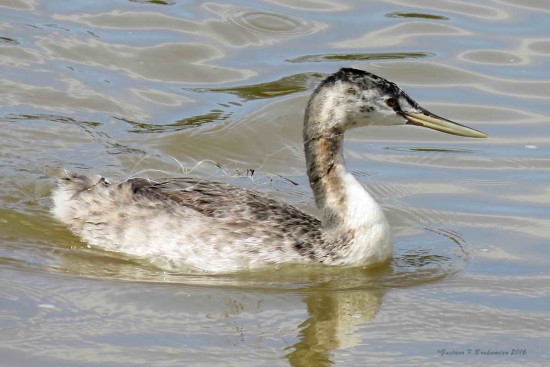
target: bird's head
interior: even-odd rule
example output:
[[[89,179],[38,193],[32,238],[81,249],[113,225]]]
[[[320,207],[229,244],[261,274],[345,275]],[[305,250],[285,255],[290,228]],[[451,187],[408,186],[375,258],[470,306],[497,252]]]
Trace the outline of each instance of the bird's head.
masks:
[[[484,133],[433,114],[422,107],[412,99],[394,83],[368,72],[351,68],[343,68],[329,76],[317,88],[311,98],[306,111],[306,120],[315,114],[316,124],[306,124],[306,128],[311,135],[315,136],[327,131],[341,132],[354,128],[363,126],[380,125],[387,126],[408,124],[421,126],[456,135],[479,138],[488,137]]]

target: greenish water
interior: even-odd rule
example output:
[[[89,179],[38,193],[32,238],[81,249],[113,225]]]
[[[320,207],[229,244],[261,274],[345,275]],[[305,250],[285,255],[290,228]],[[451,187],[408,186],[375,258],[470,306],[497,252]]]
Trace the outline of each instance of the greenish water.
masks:
[[[544,366],[550,358],[550,124],[547,105],[550,98],[549,2],[497,0],[483,2],[390,0],[377,2],[314,0],[237,0],[227,3],[188,1],[76,1],[0,0],[0,366],[363,366]],[[373,270],[294,266],[222,276],[167,273],[149,264],[86,246],[51,217],[49,197],[59,168],[97,172],[112,178],[194,175],[257,189],[316,213],[305,175],[300,128],[308,95],[323,77],[343,66],[359,67],[395,81],[427,109],[490,134],[490,139],[466,139],[413,127],[367,128],[346,135],[346,160],[352,172],[383,206],[392,227],[396,255],[391,265]]]

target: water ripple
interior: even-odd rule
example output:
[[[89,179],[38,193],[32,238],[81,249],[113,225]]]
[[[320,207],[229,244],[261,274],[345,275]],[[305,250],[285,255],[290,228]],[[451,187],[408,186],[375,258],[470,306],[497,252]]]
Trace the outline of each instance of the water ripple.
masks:
[[[415,38],[428,36],[432,37],[441,36],[465,36],[473,34],[463,29],[445,24],[416,21],[411,21],[404,23],[397,24],[385,28],[370,32],[360,38],[340,41],[332,43],[332,47],[337,48],[367,48],[390,47],[405,44],[410,45],[411,38]]]
[[[328,12],[343,11],[351,8],[347,5],[342,3],[337,3],[333,1],[327,0],[263,0],[265,1],[279,5],[285,7],[298,10],[318,12]]]
[[[386,0],[387,2],[407,7],[426,9],[432,11],[438,11],[470,17],[486,19],[487,20],[497,20],[501,21],[510,17],[510,14],[504,10],[493,6],[468,3],[457,0],[439,0],[435,2],[428,0]]]
[[[293,63],[314,62],[338,62],[347,61],[370,60],[414,59],[426,58],[435,56],[435,53],[417,52],[398,52],[394,53],[368,53],[346,54],[332,54],[310,55],[301,56],[296,58],[285,60]]]
[[[255,74],[250,71],[219,67],[206,64],[206,61],[217,59],[224,55],[219,49],[199,43],[167,43],[146,47],[139,47],[102,42],[96,39],[89,39],[85,41],[75,38],[58,38],[40,37],[36,44],[48,54],[51,59],[64,60],[95,67],[102,67],[109,70],[121,72],[132,78],[141,78],[153,81],[189,83],[218,83],[245,79]]]
[[[310,25],[306,22],[288,15],[282,14],[247,10],[234,7],[222,7],[209,5],[208,9],[213,11],[221,15],[228,22],[243,28],[247,31],[273,36],[283,36],[305,34],[312,32],[315,28]]]
[[[550,85],[550,80],[533,80],[517,79],[497,77],[486,74],[478,73],[461,68],[434,62],[430,62],[388,61],[389,62],[370,64],[369,66],[371,70],[375,69],[381,73],[391,73],[394,79],[398,79],[403,83],[409,83],[426,86],[443,85],[447,87],[464,86],[478,89],[490,93],[498,95],[506,95],[518,98],[530,98],[549,99],[550,95],[548,92]]]
[[[165,30],[186,33],[194,36],[199,35],[215,39],[225,45],[233,47],[240,47],[257,46],[277,42],[286,39],[311,34],[319,31],[325,27],[322,23],[304,20],[296,17],[280,13],[260,11],[231,5],[212,3],[204,3],[203,8],[217,15],[219,19],[210,19],[199,21],[170,16],[158,12],[130,11],[121,12],[117,10],[108,13],[70,15],[58,14],[54,18],[100,28],[115,29],[154,30]]]

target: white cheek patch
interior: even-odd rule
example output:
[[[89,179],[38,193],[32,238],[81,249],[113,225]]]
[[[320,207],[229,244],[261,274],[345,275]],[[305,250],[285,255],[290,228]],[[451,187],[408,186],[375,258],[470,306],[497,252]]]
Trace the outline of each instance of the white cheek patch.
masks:
[[[406,123],[406,119],[400,115],[399,115],[392,110],[379,111],[379,112],[372,116],[372,123],[369,123],[369,125],[389,126],[396,125],[402,125]]]
[[[398,102],[401,109],[406,112],[417,113],[421,113],[421,111],[409,103],[408,99],[404,97],[400,96],[402,97],[399,97]]]

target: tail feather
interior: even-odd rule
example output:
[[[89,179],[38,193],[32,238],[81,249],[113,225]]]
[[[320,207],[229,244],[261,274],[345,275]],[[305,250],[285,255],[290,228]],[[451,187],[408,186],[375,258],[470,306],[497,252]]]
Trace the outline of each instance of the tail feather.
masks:
[[[70,225],[73,224],[74,218],[80,216],[81,210],[76,199],[80,196],[81,193],[86,192],[98,186],[98,183],[106,183],[105,179],[98,175],[92,174],[84,174],[74,173],[63,169],[60,173],[58,181],[58,187],[52,194],[53,206],[51,210],[54,216],[66,224]]]
[[[77,193],[92,188],[104,179],[101,176],[93,174],[83,174],[71,172],[64,169],[60,173],[58,181],[58,185],[61,190]]]

